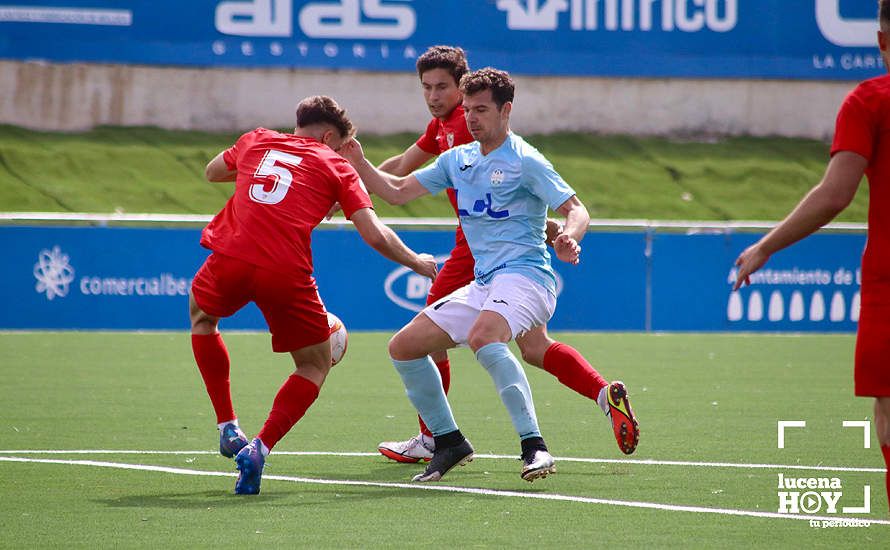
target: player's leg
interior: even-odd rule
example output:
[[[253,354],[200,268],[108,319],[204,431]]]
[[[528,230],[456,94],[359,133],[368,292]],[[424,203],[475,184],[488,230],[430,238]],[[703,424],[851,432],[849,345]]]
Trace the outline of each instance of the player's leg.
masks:
[[[489,374],[521,440],[523,467],[521,473],[522,478],[531,481],[555,472],[554,460],[548,451],[538,425],[531,391],[526,375],[517,359],[508,348],[507,343],[517,335],[549,320],[555,307],[555,298],[531,280],[516,274],[497,275],[486,288],[482,297],[481,311],[468,336],[468,344],[476,354],[476,358]]]
[[[245,272],[244,263],[212,253],[196,274],[189,293],[189,312],[191,324],[191,341],[194,357],[216,415],[218,429],[220,433],[220,453],[230,459],[249,442],[241,430],[233,408],[230,387],[230,360],[224,341],[218,330],[219,318],[231,315],[246,303],[247,299],[243,294],[243,279]]]
[[[291,352],[296,369],[280,387],[273,401],[271,410],[263,426],[257,435],[236,457],[236,464],[240,472],[235,488],[236,494],[259,494],[262,474],[266,458],[274,447],[304,415],[317,398],[321,387],[331,367],[330,344],[327,339],[322,342],[299,349]]]
[[[241,472],[234,491],[239,494],[255,494],[259,492],[262,472],[266,456],[303,416],[317,398],[321,387],[331,367],[330,332],[325,308],[311,280],[300,280],[295,277],[281,277],[279,273],[257,268],[253,280],[255,287],[255,302],[269,325],[273,352],[292,354],[296,371],[283,382],[275,397],[270,412],[256,438],[236,456],[236,465]]]
[[[474,261],[470,252],[464,247],[457,246],[451,253],[428,292],[426,304],[430,305],[457,290],[469,284],[473,279]],[[423,422],[422,418],[418,416],[420,432],[406,440],[396,441],[383,441],[378,446],[378,451],[388,458],[405,463],[415,463],[421,460],[431,460],[435,447],[435,441],[432,433]],[[446,396],[450,387],[450,362],[446,351],[439,351],[429,354],[439,372]]]
[[[875,428],[887,470],[885,479],[888,501],[890,501],[890,374],[887,369],[887,359],[890,355],[890,307],[879,306],[863,301],[864,304],[860,312],[855,352],[854,387],[856,396],[875,398]]]
[[[885,477],[885,482],[888,499],[890,503],[890,397],[877,397],[875,400],[875,422],[877,435],[887,470]]]
[[[454,347],[456,343],[454,336],[447,331],[457,326],[458,334],[465,334],[469,322],[475,315],[475,311],[461,304],[452,294],[418,315],[392,338],[389,345],[390,355],[406,389],[406,394],[434,436],[435,450],[426,470],[412,479],[416,481],[437,481],[455,466],[464,464],[472,460],[473,448],[458,429],[443,389],[440,374],[428,354]],[[429,313],[434,312],[440,319],[435,323]],[[447,305],[447,316],[443,313]]]
[[[591,400],[595,400],[609,419],[619,448],[626,454],[633,453],[639,441],[639,427],[630,404],[625,385],[620,381],[608,383],[588,361],[574,348],[567,344],[555,341],[548,336],[545,326],[538,326],[515,338],[524,360],[528,363],[538,367],[555,376],[564,385]]]

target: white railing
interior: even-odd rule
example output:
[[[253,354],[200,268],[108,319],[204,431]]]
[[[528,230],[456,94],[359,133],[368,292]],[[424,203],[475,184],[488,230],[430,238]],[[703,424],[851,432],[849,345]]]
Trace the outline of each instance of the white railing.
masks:
[[[17,222],[68,222],[91,223],[101,225],[116,223],[180,224],[206,224],[212,219],[212,215],[190,214],[114,213],[33,212],[0,212],[0,221]],[[706,231],[769,230],[779,222],[750,220],[728,221],[655,220],[641,219],[593,219],[590,223],[590,228],[673,229],[684,229],[691,232]],[[400,217],[386,217],[381,219],[385,224],[400,227],[454,227],[456,219],[449,217],[404,218]],[[824,229],[838,231],[864,232],[868,225],[864,223],[835,222],[827,225]],[[350,222],[342,217],[337,217],[323,223],[327,225],[350,225]]]

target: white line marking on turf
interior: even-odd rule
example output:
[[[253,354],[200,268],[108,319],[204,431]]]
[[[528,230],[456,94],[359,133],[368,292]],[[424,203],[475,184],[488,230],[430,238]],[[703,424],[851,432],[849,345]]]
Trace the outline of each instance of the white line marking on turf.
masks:
[[[677,466],[719,468],[797,470],[814,471],[845,472],[886,473],[886,468],[849,467],[842,466],[765,464],[755,463],[696,462],[690,461],[671,461],[648,459],[615,459],[591,458],[554,457],[557,461],[601,464],[628,464],[650,466]],[[113,455],[216,455],[217,451],[196,450],[186,451],[138,450],[0,450],[0,454],[40,454]],[[290,451],[276,451],[274,455],[293,456],[330,456],[353,457],[379,457],[380,453],[366,452]],[[517,459],[517,455],[474,454],[475,459]]]
[[[460,493],[500,497],[510,497],[585,503],[671,511],[780,519],[813,520],[827,521],[850,520],[865,522],[872,524],[890,525],[890,520],[836,516],[799,515],[717,508],[607,499],[556,494],[535,493],[427,484],[320,479],[288,476],[266,475],[263,479],[311,484],[359,486],[391,489],[395,488]],[[0,456],[0,462],[33,463],[75,465],[157,472],[184,475],[226,477],[235,477],[237,473],[195,470],[168,467],[97,461],[49,459],[39,459]]]

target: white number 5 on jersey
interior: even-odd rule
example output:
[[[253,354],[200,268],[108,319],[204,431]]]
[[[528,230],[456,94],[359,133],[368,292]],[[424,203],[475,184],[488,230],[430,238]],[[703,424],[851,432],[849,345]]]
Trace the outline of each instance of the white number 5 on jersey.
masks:
[[[264,156],[254,175],[255,178],[271,177],[275,183],[269,191],[264,190],[266,184],[260,183],[250,185],[249,194],[252,200],[265,204],[276,204],[282,201],[290,188],[293,178],[293,173],[284,166],[276,166],[276,163],[293,166],[299,165],[303,161],[301,157],[275,150],[268,150]]]

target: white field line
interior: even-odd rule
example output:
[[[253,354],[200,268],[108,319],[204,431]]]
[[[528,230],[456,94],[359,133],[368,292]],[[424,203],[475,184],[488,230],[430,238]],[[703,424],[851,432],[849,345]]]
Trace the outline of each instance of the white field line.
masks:
[[[391,489],[405,489],[450,492],[498,497],[507,497],[584,503],[670,511],[764,518],[826,521],[851,520],[870,524],[890,525],[890,520],[836,516],[800,515],[705,507],[593,498],[567,495],[523,492],[425,484],[321,479],[288,476],[266,475],[263,479],[298,483],[345,486],[358,486]],[[18,457],[0,457],[0,462],[36,463],[87,466],[199,476],[235,477],[235,472],[218,472],[156,466],[97,461],[49,459],[37,459]]]
[[[792,465],[745,463],[670,461],[647,459],[616,459],[555,457],[556,461],[602,464],[628,464],[648,466],[675,466],[717,468],[764,469],[845,472],[886,473],[886,469],[882,468],[851,467],[815,465]],[[58,455],[215,455],[215,451],[198,450],[188,451],[136,450],[0,450],[0,455],[29,455],[33,454]],[[289,451],[276,451],[274,455],[295,456],[329,456],[352,457],[379,457],[380,453],[368,452]],[[517,459],[517,455],[474,454],[475,459]]]

